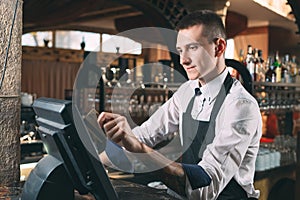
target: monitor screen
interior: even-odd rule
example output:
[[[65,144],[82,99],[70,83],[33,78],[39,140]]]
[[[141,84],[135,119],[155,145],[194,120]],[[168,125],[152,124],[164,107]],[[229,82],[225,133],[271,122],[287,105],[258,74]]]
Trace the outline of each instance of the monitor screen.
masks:
[[[72,107],[72,101],[47,98],[40,98],[35,100],[33,106],[35,112],[37,116],[36,120],[39,127],[38,130],[47,152],[51,156],[62,162],[65,169],[75,189],[81,194],[91,193],[97,200],[108,199],[119,199],[110,181],[105,169],[100,160],[85,124],[82,119],[78,110],[77,110],[75,106]],[[81,132],[79,137],[78,130],[78,126]],[[107,142],[105,141],[101,141],[101,137],[99,142]],[[75,128],[74,121],[77,123]],[[87,137],[82,137],[83,134]],[[86,148],[87,146],[92,148]]]

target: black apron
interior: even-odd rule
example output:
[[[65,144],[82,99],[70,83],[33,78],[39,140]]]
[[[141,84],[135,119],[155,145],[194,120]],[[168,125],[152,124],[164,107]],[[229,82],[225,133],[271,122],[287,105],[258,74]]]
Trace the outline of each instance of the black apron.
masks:
[[[183,131],[182,137],[183,141],[183,149],[182,162],[188,164],[198,164],[201,160],[203,153],[209,143],[210,144],[212,142],[215,136],[215,121],[219,111],[233,83],[233,79],[231,77],[229,72],[226,77],[222,87],[216,98],[216,101],[213,107],[210,118],[209,122],[195,120],[192,118],[191,113],[193,108],[195,96],[190,101],[186,111],[183,115],[182,131]],[[225,188],[220,194],[217,200],[240,200],[247,199],[247,195],[243,188],[232,178]]]

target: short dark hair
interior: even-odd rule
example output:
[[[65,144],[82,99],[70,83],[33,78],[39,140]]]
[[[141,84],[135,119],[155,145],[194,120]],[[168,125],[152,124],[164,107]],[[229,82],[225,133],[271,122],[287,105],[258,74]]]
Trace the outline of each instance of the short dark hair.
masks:
[[[226,33],[224,25],[222,20],[220,16],[214,12],[210,10],[198,10],[193,12],[192,12],[182,18],[182,20],[177,24],[176,29],[177,31],[191,27],[197,25],[204,25],[203,36],[208,38],[209,42],[211,42],[216,38],[224,38],[226,41]]]

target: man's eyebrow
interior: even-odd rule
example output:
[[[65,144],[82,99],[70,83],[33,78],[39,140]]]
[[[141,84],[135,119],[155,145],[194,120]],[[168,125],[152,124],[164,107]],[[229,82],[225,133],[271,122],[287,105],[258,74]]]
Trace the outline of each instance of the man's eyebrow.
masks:
[[[200,43],[198,42],[192,42],[185,45],[185,46],[198,45],[200,45]]]
[[[189,47],[193,45],[202,45],[198,42],[192,42],[190,43],[186,44],[182,47],[186,48]],[[183,48],[180,46],[176,46],[177,51],[178,50],[181,50]]]
[[[185,44],[184,47],[187,47],[193,45],[200,45],[200,43],[198,42],[190,42],[192,43]],[[181,46],[176,46],[176,48],[181,48]]]

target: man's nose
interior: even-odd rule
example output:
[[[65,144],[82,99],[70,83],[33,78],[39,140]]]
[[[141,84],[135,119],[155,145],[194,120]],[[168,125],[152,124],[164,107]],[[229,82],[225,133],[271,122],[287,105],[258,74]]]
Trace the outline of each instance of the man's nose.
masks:
[[[191,60],[189,56],[185,53],[181,55],[181,64],[183,65],[187,65],[191,63]]]

